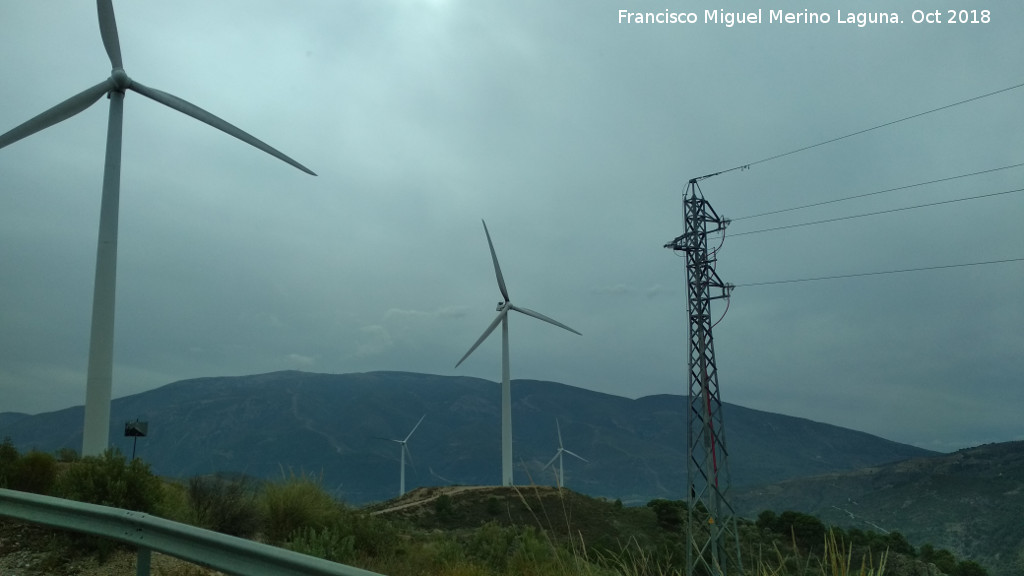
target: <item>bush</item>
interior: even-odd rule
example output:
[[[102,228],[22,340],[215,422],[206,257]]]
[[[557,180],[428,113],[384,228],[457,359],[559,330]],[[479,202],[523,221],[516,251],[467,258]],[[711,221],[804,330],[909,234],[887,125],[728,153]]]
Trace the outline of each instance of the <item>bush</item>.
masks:
[[[395,556],[400,547],[399,531],[387,520],[347,508],[343,505],[337,504],[337,517],[330,526],[320,529],[310,526],[300,527],[289,536],[286,548],[337,562],[350,563],[359,558],[386,558]]]
[[[446,494],[440,494],[434,502],[434,509],[435,515],[439,520],[443,521],[452,519],[454,515],[451,495]]]
[[[937,549],[925,561],[934,564],[941,573],[949,575],[953,574],[957,564],[955,556],[949,551],[945,549]]]
[[[977,562],[969,560],[965,560],[958,563],[953,573],[953,576],[988,576],[987,570]]]
[[[307,528],[321,530],[334,524],[340,518],[340,510],[337,502],[323,489],[319,478],[305,474],[298,476],[293,475],[279,483],[272,483],[265,486],[261,496],[261,506],[265,520],[265,532],[268,539],[276,544],[284,542],[297,530]]]
[[[505,528],[493,520],[483,525],[472,535],[465,548],[467,555],[472,558],[481,562],[492,570],[499,573],[507,570],[508,563],[512,552],[515,533],[513,528]]]
[[[826,529],[823,523],[817,518],[811,515],[793,511],[785,511],[780,516],[770,511],[763,511],[758,517],[756,524],[759,528],[769,530],[785,538],[791,538],[797,546],[807,551],[821,551],[826,533]]]
[[[235,536],[248,537],[258,530],[260,519],[259,510],[254,490],[244,477],[231,479],[218,476],[191,477],[188,484],[187,493],[192,522],[197,526]]]
[[[15,461],[11,467],[9,482],[9,487],[15,490],[40,494],[51,494],[57,478],[57,464],[54,457],[46,453],[33,450]]]
[[[9,436],[0,444],[0,487],[8,488],[10,477],[20,456]]]
[[[79,454],[73,448],[65,447],[60,449],[55,452],[57,461],[63,463],[69,463],[76,462],[80,460]]]
[[[666,531],[675,532],[682,531],[683,524],[687,516],[687,503],[680,501],[675,501],[663,499],[655,499],[648,502],[647,506],[653,510],[656,516],[659,526]]]
[[[286,545],[288,549],[301,553],[340,563],[350,563],[355,557],[355,537],[351,535],[343,535],[339,530],[330,528],[317,529],[310,527],[303,527],[295,531]]]
[[[149,465],[138,459],[133,460],[129,465],[119,450],[115,448],[104,452],[102,456],[88,456],[70,466],[57,480],[55,488],[56,495],[67,499],[148,513],[156,513],[162,504],[163,492],[161,481],[149,470]]]

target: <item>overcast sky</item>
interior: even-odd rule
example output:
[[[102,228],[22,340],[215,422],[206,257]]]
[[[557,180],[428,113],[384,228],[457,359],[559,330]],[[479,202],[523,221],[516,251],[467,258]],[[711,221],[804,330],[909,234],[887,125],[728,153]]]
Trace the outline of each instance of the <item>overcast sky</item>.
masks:
[[[350,0],[114,2],[126,70],[132,78],[195,103],[273,145],[319,173],[315,178],[133,92],[126,95],[113,396],[133,394],[181,379],[293,369],[332,373],[399,370],[500,379],[500,332],[455,370],[455,363],[493,319],[500,298],[480,220],[487,221],[513,302],[548,315],[582,332],[581,337],[519,314],[510,317],[511,377],[550,380],[617,395],[686,394],[685,261],[661,246],[682,232],[681,197],[689,178],[747,163],[1024,82],[1024,3],[930,1],[920,9],[990,9],[988,24],[912,24],[912,6],[889,0],[582,1]],[[1024,192],[744,237],[745,231],[1022,188],[1024,169],[1018,168],[763,218],[741,217],[1024,162],[1024,94],[1023,87],[701,182],[702,192],[719,214],[734,219],[719,253],[718,274],[738,286],[714,335],[723,401],[833,423],[939,451],[1024,437],[1024,262],[816,282],[743,287],[749,283],[1024,257]],[[108,103],[105,99],[79,115],[0,151],[0,411],[42,412],[83,404]],[[106,78],[110,70],[92,2],[4,0],[0,13],[0,133]],[[697,25],[619,24],[619,10],[697,11]],[[837,12],[894,10],[905,23],[893,25],[838,24]],[[758,10],[764,22],[729,26],[704,22],[705,10]],[[828,24],[768,24],[769,10],[827,12]]]

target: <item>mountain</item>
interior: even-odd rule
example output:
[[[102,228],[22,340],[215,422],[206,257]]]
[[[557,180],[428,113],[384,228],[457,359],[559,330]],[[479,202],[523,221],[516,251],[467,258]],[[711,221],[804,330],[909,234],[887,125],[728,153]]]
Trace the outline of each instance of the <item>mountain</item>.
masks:
[[[17,421],[30,416],[30,415],[25,413],[9,412],[0,412],[0,429],[4,426],[12,424]]]
[[[815,515],[828,524],[865,529],[899,531],[915,544],[932,543],[935,547],[950,549],[957,557],[972,559],[989,567],[993,574],[1024,576],[1024,441],[984,445],[930,458],[919,458],[853,471],[791,480],[769,486],[735,491],[732,501],[740,514],[749,516],[765,509],[779,511],[792,510]]]
[[[133,443],[123,436],[123,422],[138,419],[149,422],[149,435],[138,440],[137,455],[149,462],[156,473],[175,478],[219,472],[237,472],[267,479],[302,472],[322,474],[324,485],[352,504],[392,498],[398,491],[399,446],[385,439],[403,439],[422,414],[427,416],[408,444],[414,464],[406,468],[407,487],[455,484],[490,485],[500,480],[500,384],[480,379],[397,372],[378,372],[336,375],[286,371],[253,376],[202,378],[182,381],[113,401],[111,439],[128,455]],[[566,486],[583,493],[640,504],[654,498],[685,498],[686,452],[685,397],[668,395],[629,399],[551,382],[517,380],[512,383],[515,483],[553,484],[553,470],[541,470],[558,448],[555,419],[560,423],[565,447],[590,460],[566,459]],[[806,420],[726,404],[725,411],[733,486],[763,484],[803,476],[850,470],[934,453],[862,433]],[[10,436],[17,446],[51,451],[64,447],[80,448],[83,407],[20,418],[0,426],[0,437]]]

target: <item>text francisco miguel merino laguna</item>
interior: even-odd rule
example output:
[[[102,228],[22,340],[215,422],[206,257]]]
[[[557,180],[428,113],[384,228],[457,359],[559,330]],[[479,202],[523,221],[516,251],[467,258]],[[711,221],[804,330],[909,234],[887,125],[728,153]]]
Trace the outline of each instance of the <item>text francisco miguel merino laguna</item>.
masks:
[[[721,9],[705,10],[701,19],[699,12],[672,12],[666,9],[662,12],[633,12],[623,9],[618,11],[618,23],[623,24],[720,24],[729,27],[739,24],[760,24],[764,23],[793,24],[855,24],[861,28],[869,24],[899,24],[902,20],[897,12],[846,12],[839,10],[832,12],[813,12],[805,9],[801,12],[789,12],[781,10],[761,9],[751,12],[729,12]]]

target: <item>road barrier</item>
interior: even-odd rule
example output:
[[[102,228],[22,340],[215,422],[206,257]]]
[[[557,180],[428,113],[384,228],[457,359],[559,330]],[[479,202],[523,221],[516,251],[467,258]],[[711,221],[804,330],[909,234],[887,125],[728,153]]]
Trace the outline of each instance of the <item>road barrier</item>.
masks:
[[[55,528],[103,537],[136,546],[138,550],[137,576],[149,576],[150,552],[156,551],[229,574],[244,576],[382,576],[375,573],[240,538],[230,536],[138,512],[4,489],[0,489],[0,516]]]

